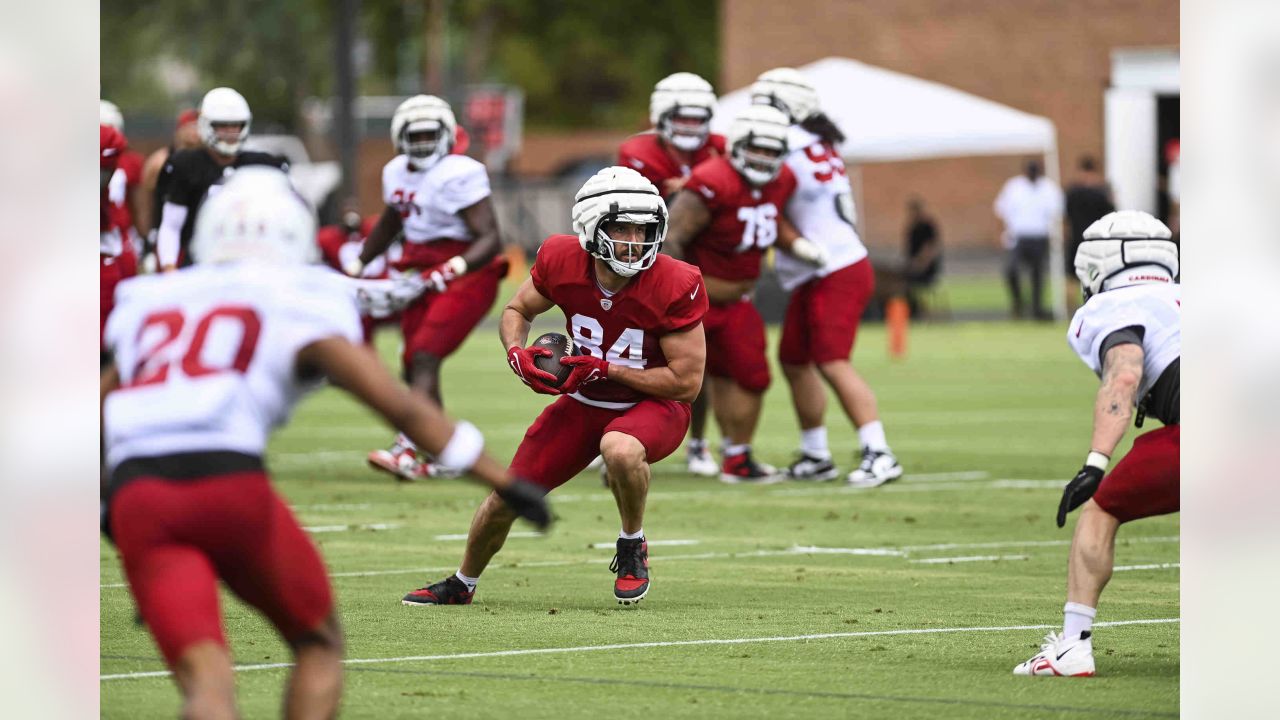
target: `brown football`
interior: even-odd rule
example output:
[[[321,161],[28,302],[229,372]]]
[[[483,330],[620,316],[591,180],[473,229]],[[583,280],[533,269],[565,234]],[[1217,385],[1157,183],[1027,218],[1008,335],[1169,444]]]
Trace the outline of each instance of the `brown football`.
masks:
[[[570,366],[563,365],[559,362],[560,358],[573,354],[572,344],[567,336],[555,332],[544,334],[534,340],[530,347],[545,348],[551,352],[551,356],[537,356],[534,363],[537,368],[556,376],[556,382],[551,384],[556,387],[562,385],[568,378],[572,370]]]

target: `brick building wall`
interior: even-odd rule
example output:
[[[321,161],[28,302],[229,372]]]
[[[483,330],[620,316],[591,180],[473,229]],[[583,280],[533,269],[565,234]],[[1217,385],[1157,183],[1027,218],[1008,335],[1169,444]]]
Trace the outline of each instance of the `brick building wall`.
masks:
[[[1082,152],[1103,158],[1104,90],[1109,86],[1111,51],[1118,48],[1175,47],[1179,44],[1179,6],[1177,0],[787,0],[721,0],[721,76],[715,87],[721,94],[750,84],[760,72],[778,66],[798,66],[829,56],[841,56],[938,82],[1053,120],[1056,125],[1065,184]],[[935,215],[948,246],[997,246],[999,228],[990,206],[1004,179],[1020,171],[1024,158],[1006,157],[868,164],[862,170],[866,238],[878,255],[899,247],[905,215],[905,202],[912,193],[921,195]]]

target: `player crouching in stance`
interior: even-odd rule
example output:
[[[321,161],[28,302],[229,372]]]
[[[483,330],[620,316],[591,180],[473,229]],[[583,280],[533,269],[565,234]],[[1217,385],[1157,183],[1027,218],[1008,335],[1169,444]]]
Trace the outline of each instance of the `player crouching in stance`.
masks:
[[[1057,525],[1063,527],[1068,513],[1083,504],[1070,549],[1063,634],[1049,633],[1040,653],[1013,668],[1016,675],[1092,676],[1095,670],[1091,630],[1098,600],[1112,573],[1115,535],[1121,523],[1179,511],[1180,467],[1180,286],[1174,282],[1179,270],[1178,249],[1164,223],[1141,211],[1120,211],[1105,216],[1086,229],[1074,263],[1087,300],[1074,316],[1066,338],[1077,354],[1102,380],[1095,400],[1092,445],[1084,466],[1065,488],[1057,514]],[[1140,428],[1146,414],[1158,418],[1165,426],[1137,437],[1131,451],[1104,477],[1110,458],[1125,432],[1134,406],[1138,412],[1136,424]]]
[[[285,421],[295,403],[324,377],[351,393],[423,446],[469,471],[510,503],[511,513],[544,525],[551,519],[540,490],[510,479],[483,450],[483,438],[472,424],[450,422],[436,405],[403,389],[363,344],[353,284],[331,271],[309,265],[317,260],[314,217],[278,169],[249,168],[238,171],[201,211],[192,245],[195,267],[169,274],[145,276],[122,283],[105,333],[115,361],[104,370],[102,385],[106,457],[109,476],[106,525],[117,545],[132,594],[184,697],[183,717],[235,717],[235,680],[219,613],[218,579],[268,618],[292,649],[295,665],[287,685],[284,713],[288,718],[333,718],[341,695],[343,640],[323,560],[283,500],[271,488],[262,458],[269,431]]]
[[[542,245],[528,278],[503,310],[499,334],[512,370],[535,392],[561,396],[544,410],[525,433],[510,470],[549,491],[573,478],[601,454],[623,524],[612,569],[616,574],[614,596],[623,605],[640,601],[649,589],[647,545],[642,527],[651,466],[679,448],[691,418],[689,405],[700,389],[706,352],[702,321],[708,305],[698,269],[658,252],[665,237],[668,210],[654,185],[630,168],[609,167],[594,175],[577,193],[572,213],[576,235],[552,235]],[[470,604],[480,574],[505,542],[515,515],[492,494],[475,513],[459,572],[437,583],[407,594],[402,601],[411,605]],[[559,305],[579,355],[559,360],[574,369],[559,387],[556,376],[535,367],[535,357],[550,352],[543,348],[525,348],[532,319]]]

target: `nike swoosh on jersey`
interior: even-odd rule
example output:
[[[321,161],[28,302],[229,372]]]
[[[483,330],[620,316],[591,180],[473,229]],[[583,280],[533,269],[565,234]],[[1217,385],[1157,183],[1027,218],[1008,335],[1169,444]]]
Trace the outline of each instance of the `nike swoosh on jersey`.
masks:
[[[695,288],[691,294],[691,300],[695,298],[697,293],[700,288],[700,285],[696,286],[695,287]]]

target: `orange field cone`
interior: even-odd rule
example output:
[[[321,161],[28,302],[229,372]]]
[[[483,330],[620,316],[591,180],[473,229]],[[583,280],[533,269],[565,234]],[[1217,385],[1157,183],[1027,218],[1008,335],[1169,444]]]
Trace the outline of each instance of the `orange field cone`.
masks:
[[[885,319],[888,332],[889,352],[890,357],[896,359],[905,358],[907,349],[907,340],[910,311],[906,299],[899,297],[892,297],[887,301],[885,309]]]

